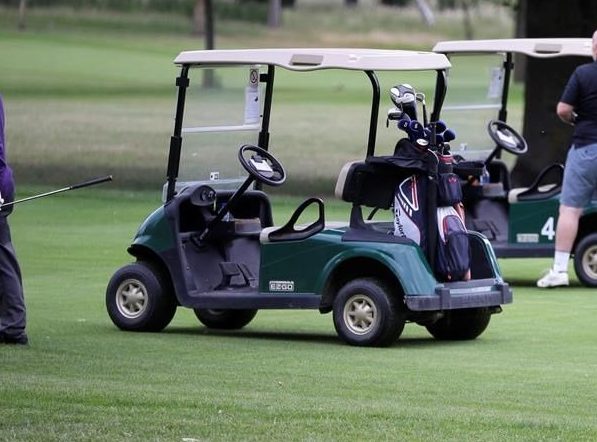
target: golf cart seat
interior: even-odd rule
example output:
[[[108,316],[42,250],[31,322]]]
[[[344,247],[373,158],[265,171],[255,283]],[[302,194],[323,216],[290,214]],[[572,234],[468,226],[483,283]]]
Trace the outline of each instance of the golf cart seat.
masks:
[[[556,163],[544,168],[539,174],[531,186],[511,189],[508,193],[508,202],[511,204],[523,201],[534,201],[546,199],[553,197],[560,193],[563,181],[564,167],[561,163]],[[555,181],[551,183],[546,183],[548,176],[552,176]]]
[[[398,174],[388,167],[383,167],[377,164],[363,161],[353,161],[345,164],[339,174],[335,189],[335,196],[342,200],[357,205],[364,205],[368,207],[376,207],[386,209],[390,207],[393,201],[394,193],[396,187],[400,181]]]
[[[395,190],[401,181],[413,172],[406,169],[402,170],[396,166],[384,162],[384,158],[369,158],[365,161],[354,161],[346,163],[340,171],[335,188],[335,196],[342,200],[353,204],[350,217],[350,227],[354,229],[375,229],[372,225],[365,223],[362,213],[362,206],[378,209],[389,209],[393,203]]]
[[[238,235],[245,236],[258,236],[262,228],[272,226],[273,220],[271,204],[266,193],[256,190],[250,190],[245,192],[231,209],[228,221],[223,221],[219,227],[220,236]],[[209,186],[203,185],[196,185],[183,190],[176,202],[179,206],[179,228],[181,232],[192,232],[201,231],[215,216],[215,209],[221,207],[228,201],[234,192],[230,190],[216,191]]]

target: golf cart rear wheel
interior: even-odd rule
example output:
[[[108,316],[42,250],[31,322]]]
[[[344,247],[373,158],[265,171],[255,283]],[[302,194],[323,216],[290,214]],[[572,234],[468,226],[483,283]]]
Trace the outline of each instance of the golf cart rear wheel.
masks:
[[[240,329],[249,324],[256,315],[258,310],[254,309],[194,309],[194,312],[199,321],[207,327],[215,329],[231,330]]]
[[[106,293],[106,306],[109,315],[114,324],[122,330],[133,331],[160,331],[170,323],[176,311],[177,304],[175,299],[169,291],[165,278],[158,269],[146,262],[138,262],[123,267],[114,274],[108,285]]]
[[[406,320],[397,305],[397,300],[393,293],[382,281],[372,278],[361,278],[349,282],[340,289],[334,300],[333,307],[333,317],[335,329],[340,337],[350,345],[361,346],[388,346],[394,343],[402,333]]]
[[[444,316],[432,324],[425,326],[431,335],[440,340],[473,340],[483,333],[489,324],[491,316],[491,312],[486,308],[474,308],[470,309],[463,309],[447,311]]]
[[[597,234],[595,233],[587,236],[582,239],[575,248],[574,259],[574,266],[577,277],[585,286],[592,287],[597,287]]]

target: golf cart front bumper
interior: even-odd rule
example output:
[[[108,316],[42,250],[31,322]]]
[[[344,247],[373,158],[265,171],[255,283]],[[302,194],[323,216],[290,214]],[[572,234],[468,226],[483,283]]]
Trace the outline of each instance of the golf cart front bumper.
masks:
[[[493,279],[484,279],[480,280],[466,281],[448,283],[444,283],[437,286],[433,295],[408,295],[405,297],[407,306],[411,311],[435,311],[485,307],[495,307],[504,304],[512,303],[512,291],[507,283]]]

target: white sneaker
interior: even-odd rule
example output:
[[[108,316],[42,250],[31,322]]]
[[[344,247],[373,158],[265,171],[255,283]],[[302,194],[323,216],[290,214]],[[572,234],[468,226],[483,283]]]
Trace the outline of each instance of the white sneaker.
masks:
[[[569,286],[569,278],[567,272],[558,272],[551,268],[544,276],[537,281],[537,287],[542,288],[548,288],[562,286]]]

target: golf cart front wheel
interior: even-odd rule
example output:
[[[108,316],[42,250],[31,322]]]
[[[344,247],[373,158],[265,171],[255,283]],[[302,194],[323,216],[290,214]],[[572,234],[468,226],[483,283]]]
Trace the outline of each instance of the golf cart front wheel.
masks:
[[[144,262],[138,262],[123,267],[116,272],[111,279],[106,290],[106,308],[111,319],[118,328],[129,331],[160,331],[170,323],[175,313],[177,305],[176,301],[169,291],[164,277],[154,266]]]
[[[403,331],[405,320],[398,307],[396,299],[392,292],[382,281],[372,278],[361,278],[349,282],[340,289],[334,300],[333,307],[333,317],[335,329],[340,337],[350,345],[361,346],[388,346],[395,342]]]
[[[444,316],[432,324],[425,326],[431,335],[440,340],[473,340],[482,334],[485,330],[490,322],[491,314],[490,310],[486,308],[473,308],[469,309],[463,309],[453,310],[445,312]]]
[[[194,312],[199,321],[207,327],[215,329],[228,330],[233,330],[240,329],[249,324],[256,315],[258,310],[254,309],[194,309]]]
[[[574,259],[574,266],[576,274],[581,283],[588,287],[597,287],[597,233],[595,233],[587,236],[582,239],[575,248]]]

